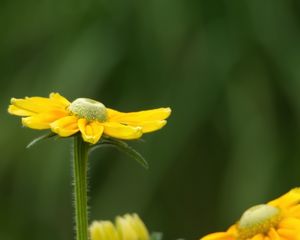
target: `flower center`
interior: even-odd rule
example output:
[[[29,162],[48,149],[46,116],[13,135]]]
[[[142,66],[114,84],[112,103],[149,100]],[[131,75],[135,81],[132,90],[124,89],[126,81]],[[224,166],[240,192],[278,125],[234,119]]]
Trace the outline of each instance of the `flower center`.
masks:
[[[97,101],[87,98],[78,98],[70,104],[69,108],[68,108],[72,113],[80,118],[84,118],[88,120],[88,121],[97,120],[101,122],[103,122],[107,120],[107,111],[105,106],[101,103]]]
[[[238,230],[239,240],[244,240],[250,238],[251,238],[257,234],[266,234],[272,227],[276,227],[276,226],[279,222],[281,218],[281,214],[280,209],[275,207],[264,204],[260,204],[262,205],[257,205],[245,211],[237,225]]]

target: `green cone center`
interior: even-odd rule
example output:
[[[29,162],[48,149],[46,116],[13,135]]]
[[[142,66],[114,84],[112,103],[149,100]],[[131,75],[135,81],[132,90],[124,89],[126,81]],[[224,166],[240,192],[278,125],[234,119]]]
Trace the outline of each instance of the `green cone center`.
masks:
[[[279,222],[281,217],[280,210],[280,209],[269,205],[263,204],[259,205],[257,205],[245,211],[240,220],[238,223],[239,240],[242,240],[250,238],[256,235],[257,234],[266,234],[271,228],[276,227],[276,226]]]
[[[77,99],[71,103],[68,109],[76,116],[80,118],[84,118],[88,120],[89,121],[97,120],[101,122],[105,122],[107,119],[107,110],[105,106],[101,103],[97,101],[87,98],[79,98]]]

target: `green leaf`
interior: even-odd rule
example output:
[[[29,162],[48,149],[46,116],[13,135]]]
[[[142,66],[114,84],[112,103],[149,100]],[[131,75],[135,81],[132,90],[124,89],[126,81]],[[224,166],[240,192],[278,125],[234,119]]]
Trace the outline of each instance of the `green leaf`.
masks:
[[[126,143],[126,142],[115,139],[110,138],[106,138],[101,141],[101,142],[94,146],[92,146],[90,150],[92,151],[98,148],[105,147],[114,147],[118,149],[120,151],[126,154],[135,160],[145,168],[147,169],[149,168],[149,164],[148,163],[142,155],[133,148]]]
[[[27,148],[29,148],[41,141],[45,140],[49,138],[51,138],[55,136],[56,136],[58,135],[52,132],[49,133],[44,135],[43,135],[32,140],[26,147]]]
[[[163,234],[159,232],[153,232],[150,237],[150,240],[162,240],[163,238]]]

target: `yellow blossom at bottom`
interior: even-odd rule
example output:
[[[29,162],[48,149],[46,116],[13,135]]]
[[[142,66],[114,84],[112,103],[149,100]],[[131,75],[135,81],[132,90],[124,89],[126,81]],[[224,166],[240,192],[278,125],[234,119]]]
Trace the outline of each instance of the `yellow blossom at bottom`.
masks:
[[[300,240],[300,188],[295,188],[284,195],[266,204],[257,205],[245,211],[237,223],[232,226],[225,232],[212,233],[201,238],[201,240]]]
[[[137,214],[127,214],[122,217],[118,216],[115,221],[115,225],[110,221],[95,221],[91,224],[90,229],[91,240],[149,240],[149,234],[147,228]]]

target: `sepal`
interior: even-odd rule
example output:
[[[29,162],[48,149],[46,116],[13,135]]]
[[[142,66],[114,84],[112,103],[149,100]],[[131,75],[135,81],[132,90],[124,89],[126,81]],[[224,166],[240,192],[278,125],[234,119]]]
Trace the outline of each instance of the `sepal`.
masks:
[[[49,133],[44,135],[43,135],[32,140],[26,147],[27,148],[29,148],[38,143],[44,140],[57,136],[57,134],[52,132]]]
[[[147,169],[149,168],[149,164],[148,163],[143,156],[132,147],[127,144],[126,142],[112,138],[104,137],[103,136],[99,143],[90,147],[90,151],[93,151],[98,148],[105,147],[113,147],[126,154],[135,160],[145,168]]]

